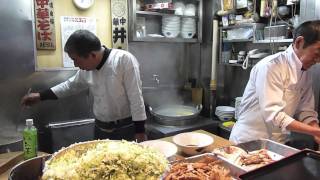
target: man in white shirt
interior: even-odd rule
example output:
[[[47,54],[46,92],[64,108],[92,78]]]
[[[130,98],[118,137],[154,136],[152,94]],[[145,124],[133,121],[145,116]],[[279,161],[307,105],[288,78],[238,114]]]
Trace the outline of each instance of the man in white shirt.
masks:
[[[231,132],[230,140],[235,143],[241,143],[262,138],[268,138],[282,143],[286,142],[289,132],[293,131],[306,134],[313,136],[316,142],[320,144],[320,132],[318,116],[314,106],[314,96],[312,86],[311,72],[307,70],[313,65],[319,62],[320,58],[320,20],[305,22],[295,29],[293,36],[293,44],[285,51],[266,57],[256,64],[251,71],[249,80],[245,89],[240,106],[239,117]]]
[[[100,40],[92,32],[85,30],[77,30],[69,37],[65,45],[64,50],[74,62],[74,66],[81,68],[75,75],[64,82],[57,85],[47,90],[37,93],[32,93],[22,98],[22,105],[32,105],[42,100],[62,98],[79,92],[88,88],[93,97],[93,111],[96,119],[95,124],[95,135],[96,139],[124,139],[131,140],[136,139],[140,141],[146,140],[144,125],[146,118],[145,110],[141,87],[142,83],[140,79],[139,64],[135,57],[129,52],[117,49],[109,49],[101,44]]]

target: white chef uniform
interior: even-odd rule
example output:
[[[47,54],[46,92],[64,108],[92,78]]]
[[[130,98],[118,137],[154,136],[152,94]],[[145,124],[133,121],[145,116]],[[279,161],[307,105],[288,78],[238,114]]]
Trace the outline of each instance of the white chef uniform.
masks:
[[[318,115],[314,108],[314,96],[312,88],[312,83],[311,72],[302,70],[302,64],[296,55],[291,44],[287,50],[267,57],[260,61],[251,71],[249,80],[245,89],[243,97],[240,105],[239,116],[238,120],[233,128],[230,136],[230,140],[235,143],[240,143],[261,138],[268,138],[283,143],[286,141],[289,133],[286,128],[294,119],[306,123],[316,120]]]
[[[142,83],[140,79],[139,64],[135,57],[129,53],[125,51],[117,49],[112,49],[108,58],[103,66],[98,70],[84,71],[86,70],[80,70],[72,77],[60,84],[51,88],[55,95],[59,98],[71,95],[88,88],[94,99],[93,108],[94,114],[97,119],[104,122],[109,122],[127,118],[131,116],[133,121],[145,120],[146,118],[144,103],[142,95],[142,88],[141,90]]]

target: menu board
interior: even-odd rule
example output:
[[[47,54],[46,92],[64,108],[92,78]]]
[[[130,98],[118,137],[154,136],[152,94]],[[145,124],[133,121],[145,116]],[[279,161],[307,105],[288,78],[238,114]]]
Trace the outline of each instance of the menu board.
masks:
[[[62,48],[64,48],[66,42],[70,35],[75,31],[81,29],[85,29],[90,31],[95,34],[96,34],[96,18],[88,17],[83,17],[65,16],[61,16],[61,36]],[[63,51],[62,50],[63,67],[75,67],[71,58],[69,58],[68,54]]]

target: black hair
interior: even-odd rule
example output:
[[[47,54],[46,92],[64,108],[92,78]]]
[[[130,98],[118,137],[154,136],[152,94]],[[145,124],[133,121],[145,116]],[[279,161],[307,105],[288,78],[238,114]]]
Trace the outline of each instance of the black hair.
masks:
[[[304,48],[317,42],[318,41],[320,41],[320,20],[316,20],[312,21],[307,21],[298,26],[294,31],[293,36],[293,42],[295,42],[296,38],[300,36],[304,37],[304,42],[305,40],[304,47]]]
[[[96,35],[91,32],[87,30],[76,30],[76,31],[72,33],[65,44],[64,51],[69,54],[70,53],[74,53],[80,56],[81,57],[88,57],[89,53],[93,51],[97,51],[101,49],[101,43],[99,39]]]

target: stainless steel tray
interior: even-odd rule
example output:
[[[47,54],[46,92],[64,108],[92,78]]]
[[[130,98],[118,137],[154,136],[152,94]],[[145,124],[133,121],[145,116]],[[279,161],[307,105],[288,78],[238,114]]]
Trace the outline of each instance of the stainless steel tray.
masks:
[[[262,149],[265,149],[272,153],[272,158],[276,161],[283,158],[290,156],[299,152],[299,150],[285,145],[279,143],[271,140],[265,139],[258,139],[260,140],[256,140],[238,144],[236,145],[232,145],[240,148],[247,152],[250,152]],[[240,166],[234,163],[233,161],[221,156],[217,155],[220,158],[230,163],[234,166],[239,168],[246,172],[252,170],[252,169]],[[215,150],[221,151],[225,151],[225,148],[230,147],[228,146],[224,147],[218,148]]]
[[[257,150],[261,149],[265,149],[282,156],[287,157],[298,152],[299,152],[299,150],[282,144],[268,139],[261,139],[252,141],[247,142],[234,145],[241,148],[248,152]]]
[[[191,163],[198,162],[207,157],[214,158],[212,159],[220,160],[222,165],[230,169],[230,174],[233,178],[234,179],[239,179],[239,176],[247,172],[245,171],[237,166],[236,166],[229,162],[223,159],[222,159],[216,155],[212,153],[206,153],[204,154],[198,155],[187,158],[180,160],[170,162],[170,164],[178,163],[183,162]]]
[[[299,180],[303,179],[310,180],[319,180],[320,174],[320,154],[314,151],[308,150],[304,150],[291,156],[285,158],[278,161],[257,169],[244,174],[239,177],[240,179],[247,180],[268,180],[272,179],[283,180]]]

